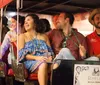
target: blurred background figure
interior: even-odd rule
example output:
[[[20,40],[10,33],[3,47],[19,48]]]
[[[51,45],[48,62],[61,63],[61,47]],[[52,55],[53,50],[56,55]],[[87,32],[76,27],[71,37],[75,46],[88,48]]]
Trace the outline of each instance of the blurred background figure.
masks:
[[[40,21],[42,24],[45,32],[48,36],[48,34],[51,30],[51,27],[49,21],[46,19],[41,18]]]
[[[57,24],[57,22],[59,15],[54,15],[52,18],[52,22],[54,26],[53,30],[54,29],[58,29]]]
[[[14,51],[15,49],[15,56],[17,56],[17,33],[19,34],[22,33],[23,30],[24,18],[25,17],[19,16],[19,21],[18,26],[19,24],[18,28],[19,26],[18,31],[18,33],[17,30],[17,15],[16,15],[12,17],[11,16],[9,27],[10,30],[7,32],[1,45],[1,53],[0,58],[3,60],[8,60],[5,62],[9,64],[10,67],[11,63],[11,59],[12,53],[11,55],[12,51],[12,46],[16,47],[15,48]],[[11,51],[8,53],[8,56],[7,54],[5,58],[4,55],[5,55],[7,50]]]
[[[8,25],[8,21],[7,17],[3,16],[2,18],[1,17],[0,15],[0,32],[1,30],[0,34],[1,32],[0,36],[1,34],[0,39],[1,39],[0,42],[0,60],[1,58],[1,45],[7,32],[9,31]],[[5,62],[7,62],[7,56],[9,52],[9,48],[7,51],[6,49],[6,55],[5,53],[3,57],[5,58],[1,59]],[[1,18],[2,19],[2,22],[1,24]]]
[[[8,20],[4,15],[2,18],[2,26],[1,24],[1,15],[0,18],[0,29],[2,27],[1,38],[1,44],[6,34],[9,30],[8,26],[7,22],[8,24]]]

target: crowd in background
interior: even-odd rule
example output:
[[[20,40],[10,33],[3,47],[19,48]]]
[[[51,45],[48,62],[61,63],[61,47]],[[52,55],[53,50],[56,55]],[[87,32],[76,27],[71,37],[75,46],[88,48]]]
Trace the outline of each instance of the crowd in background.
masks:
[[[3,24],[1,44],[1,49],[0,58],[2,59],[6,53],[7,50],[9,50],[8,59],[8,63],[10,68],[11,62],[11,57],[12,45],[16,46],[18,51],[18,57],[16,53],[16,55],[15,55],[20,63],[24,63],[25,67],[31,72],[35,72],[38,73],[38,80],[40,85],[47,85],[48,77],[48,67],[50,67],[50,65],[48,65],[48,63],[53,62],[55,62],[54,69],[55,69],[59,66],[60,62],[55,60],[57,60],[57,59],[76,60],[86,60],[99,61],[100,55],[100,47],[99,49],[100,43],[100,8],[99,8],[92,11],[89,17],[89,22],[95,27],[95,31],[92,33],[86,36],[86,37],[77,31],[78,30],[72,27],[74,21],[74,17],[73,14],[63,12],[52,17],[53,18],[52,21],[55,27],[54,27],[52,31],[49,21],[46,19],[39,19],[38,15],[34,14],[29,14],[26,16],[19,16],[19,20],[18,27],[17,26],[17,16],[13,16],[12,18],[11,16],[9,29],[8,30],[7,23],[8,21],[6,17],[3,17]],[[17,42],[18,40],[18,44]]]

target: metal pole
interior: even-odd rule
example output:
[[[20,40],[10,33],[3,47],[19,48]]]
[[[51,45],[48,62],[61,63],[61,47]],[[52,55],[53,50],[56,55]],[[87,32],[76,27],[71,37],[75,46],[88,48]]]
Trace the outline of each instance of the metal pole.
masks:
[[[1,40],[2,30],[2,26],[3,28],[2,22],[3,10],[3,8],[1,8],[1,21],[0,25],[1,23],[0,34],[0,42],[1,44]]]
[[[19,9],[22,9],[23,4],[23,0],[17,0],[16,3],[17,15],[17,49],[18,47],[18,38],[19,26]],[[17,66],[18,64],[18,49],[17,51]]]
[[[20,3],[19,5],[20,0],[17,0],[16,3],[17,15],[17,49],[18,47],[18,38],[19,26],[19,7]],[[18,64],[18,49],[17,51],[17,66]]]
[[[1,19],[0,25],[1,23],[0,32],[0,55],[1,53],[1,39],[2,35],[1,37],[2,33],[2,26],[3,28],[2,22],[3,10],[3,8],[1,8],[1,17],[0,21]]]

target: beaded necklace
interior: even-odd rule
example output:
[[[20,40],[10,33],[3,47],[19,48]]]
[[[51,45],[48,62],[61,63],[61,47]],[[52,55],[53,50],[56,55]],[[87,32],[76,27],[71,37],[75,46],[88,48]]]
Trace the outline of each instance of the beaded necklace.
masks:
[[[74,43],[78,48],[80,43],[80,42],[76,34],[73,30],[71,30],[71,34],[70,34],[67,36],[64,35],[64,34],[63,32],[64,37],[64,39],[62,45],[63,48],[67,47],[67,40],[71,38],[70,37],[72,34],[73,33],[78,43],[78,45],[75,41]]]

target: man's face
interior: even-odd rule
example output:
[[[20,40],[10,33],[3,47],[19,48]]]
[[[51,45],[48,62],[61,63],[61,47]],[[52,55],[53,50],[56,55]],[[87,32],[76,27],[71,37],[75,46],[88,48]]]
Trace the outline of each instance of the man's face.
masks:
[[[99,29],[100,29],[100,13],[95,15],[93,20],[94,22],[94,26]]]
[[[63,13],[61,13],[58,18],[57,22],[57,26],[60,30],[61,29],[64,27],[65,21],[65,14]]]

